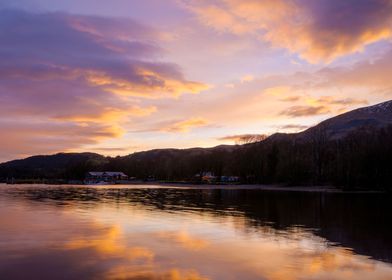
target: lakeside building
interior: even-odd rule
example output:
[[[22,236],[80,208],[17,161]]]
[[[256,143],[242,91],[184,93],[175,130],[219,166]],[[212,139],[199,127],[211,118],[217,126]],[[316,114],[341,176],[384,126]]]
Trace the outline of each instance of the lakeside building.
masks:
[[[208,184],[215,183],[236,183],[240,182],[240,177],[238,176],[230,176],[228,175],[216,176],[213,172],[209,171],[207,172],[203,172],[199,173],[194,176],[195,180],[204,183],[210,183]]]
[[[95,172],[87,172],[85,179],[85,183],[88,184],[101,184],[99,183],[113,184],[117,183],[121,181],[128,180],[129,178],[127,175],[122,172],[115,172],[111,171],[97,172],[93,171]]]

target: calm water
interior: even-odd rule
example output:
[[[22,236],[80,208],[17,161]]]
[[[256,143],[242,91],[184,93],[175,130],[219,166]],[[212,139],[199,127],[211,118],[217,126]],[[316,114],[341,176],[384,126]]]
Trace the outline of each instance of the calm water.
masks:
[[[161,280],[242,279],[285,279],[392,279],[392,201],[390,197],[380,194],[338,194],[264,191],[256,190],[214,190],[147,188],[82,187],[14,186],[0,185],[0,279],[152,279]]]

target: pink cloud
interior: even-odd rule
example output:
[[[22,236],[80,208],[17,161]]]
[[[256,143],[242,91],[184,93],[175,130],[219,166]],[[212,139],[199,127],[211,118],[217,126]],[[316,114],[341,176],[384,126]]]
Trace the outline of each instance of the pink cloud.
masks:
[[[0,113],[0,129],[9,131],[1,141],[6,151],[1,157],[5,158],[23,154],[61,151],[95,143],[103,139],[118,137],[124,133],[126,124],[137,118],[149,116],[157,111],[157,106],[140,104],[142,99],[174,98],[186,93],[197,93],[206,88],[205,84],[199,82],[187,80],[177,64],[161,61],[164,51],[159,45],[161,34],[152,28],[128,19],[117,19],[94,16],[85,16],[62,13],[45,13],[37,14],[14,10],[0,10],[0,90],[0,102],[4,105]]]

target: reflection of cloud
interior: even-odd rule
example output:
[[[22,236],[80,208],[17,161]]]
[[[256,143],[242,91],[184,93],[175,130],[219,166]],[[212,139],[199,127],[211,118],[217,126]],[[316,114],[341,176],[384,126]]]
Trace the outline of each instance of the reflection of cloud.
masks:
[[[204,248],[208,246],[210,244],[206,240],[199,238],[194,237],[190,235],[187,231],[163,231],[165,232],[160,232],[158,233],[158,237],[162,238],[171,242],[173,242],[179,244],[185,248],[191,250],[199,250]]]
[[[353,271],[361,271],[365,280],[369,278],[364,276],[366,272],[371,274],[375,269],[374,263],[364,262],[355,259],[354,255],[350,252],[342,248],[335,248],[334,250],[328,251],[324,251],[317,253],[306,252],[294,253],[291,257],[301,259],[302,265],[295,268],[289,268],[285,270],[278,270],[269,274],[270,278],[278,280],[282,279],[289,280],[296,280],[300,278],[307,279],[311,279],[315,278],[320,279],[337,279],[346,278],[350,275],[353,275]],[[301,274],[301,278],[297,276]]]
[[[174,268],[170,269],[165,268],[164,272],[154,271],[158,268],[155,263],[155,253],[145,247],[137,246],[131,246],[127,245],[128,241],[118,226],[114,226],[106,229],[99,227],[98,228],[103,234],[86,237],[75,237],[65,245],[65,250],[94,250],[99,258],[104,259],[117,259],[122,261],[119,262],[105,273],[105,279],[129,279],[174,280],[207,280],[208,278],[203,277],[195,270],[186,270]],[[163,232],[158,234],[159,237],[171,240],[179,243],[189,250],[198,250],[207,246],[207,242],[203,240],[194,238],[185,232]]]
[[[183,1],[184,5],[198,17],[202,23],[220,31],[229,32],[239,35],[253,35],[270,42],[276,46],[285,48],[298,53],[304,58],[310,61],[315,62],[322,60],[329,61],[337,57],[362,50],[368,44],[391,37],[392,5],[389,0],[363,0],[351,1],[329,0],[314,1],[306,0],[227,0],[205,1]]]
[[[119,257],[124,258],[128,260],[133,260],[142,259],[149,262],[153,261],[154,257],[154,253],[150,250],[146,248],[142,247],[128,247],[124,242],[124,237],[119,227],[110,227],[106,233],[102,235],[97,238],[89,238],[83,237],[79,238],[75,238],[70,241],[66,243],[65,248],[69,250],[90,249],[94,249],[98,253],[104,258],[108,258]]]
[[[27,279],[33,275],[45,275],[44,279],[53,279],[60,274],[78,279],[96,279],[196,280],[217,279],[260,279],[283,280],[318,279],[390,279],[391,267],[386,263],[373,260],[345,248],[330,245],[325,239],[302,227],[276,229],[270,226],[255,225],[253,219],[228,210],[221,216],[217,216],[216,211],[206,211],[201,208],[190,212],[184,217],[183,212],[171,213],[161,209],[153,213],[149,206],[143,207],[120,202],[128,199],[113,193],[113,199],[105,200],[104,207],[101,200],[87,206],[81,201],[60,206],[61,200],[45,200],[40,203],[42,197],[33,203],[28,202],[28,197],[21,198],[20,204],[15,208],[16,196],[0,205],[0,212],[4,218],[0,226],[2,238],[13,242],[4,242],[0,256],[2,263],[2,276],[7,269],[12,272],[6,279]],[[157,231],[163,223],[173,229],[169,231]],[[184,223],[189,225],[189,231],[174,231],[185,227]],[[198,235],[198,229],[203,229],[203,237]],[[105,224],[98,223],[95,219],[103,220]],[[47,222],[56,219],[56,224]],[[85,212],[81,217],[81,211]]]
[[[172,269],[168,271],[162,272],[138,271],[130,271],[128,267],[124,266],[125,267],[118,267],[114,269],[108,273],[106,279],[117,279],[140,280],[197,280],[208,280],[208,278],[202,276],[197,272],[193,270],[188,270]]]

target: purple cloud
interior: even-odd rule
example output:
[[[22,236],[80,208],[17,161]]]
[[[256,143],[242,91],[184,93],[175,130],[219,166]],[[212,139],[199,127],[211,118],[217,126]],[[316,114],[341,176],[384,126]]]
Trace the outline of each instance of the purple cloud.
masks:
[[[9,131],[12,122],[12,135],[2,140],[8,141],[7,154],[20,154],[20,151],[44,152],[48,150],[42,143],[48,142],[49,151],[64,150],[66,146],[72,147],[95,143],[99,139],[119,136],[123,130],[122,121],[150,114],[156,110],[155,106],[144,107],[140,105],[140,98],[162,98],[177,96],[184,93],[196,93],[205,88],[204,84],[186,80],[177,64],[160,61],[164,51],[159,45],[160,33],[156,30],[129,19],[117,19],[94,16],[83,16],[64,13],[50,13],[36,14],[18,10],[0,10],[0,101],[3,105],[0,115],[0,129]],[[29,126],[35,127],[38,120],[43,127],[41,133],[24,133]],[[24,141],[15,141],[16,135],[23,135]],[[73,137],[66,137],[67,132]]]

